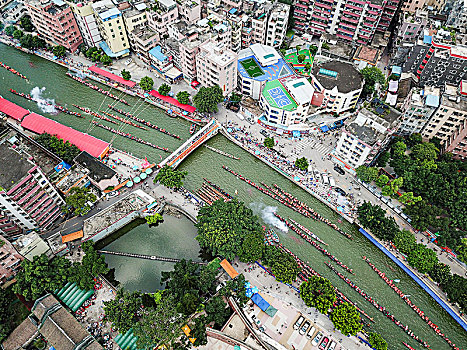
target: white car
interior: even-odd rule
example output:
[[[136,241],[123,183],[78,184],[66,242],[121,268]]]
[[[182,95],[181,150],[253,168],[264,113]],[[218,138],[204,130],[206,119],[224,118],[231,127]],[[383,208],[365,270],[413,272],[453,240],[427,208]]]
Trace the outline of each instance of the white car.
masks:
[[[129,58],[124,62],[126,66],[127,66],[132,63],[133,59],[132,61],[132,58]]]
[[[303,335],[303,333],[304,335],[310,326],[310,322],[306,321],[304,325],[301,328],[299,332],[299,334]]]
[[[312,343],[313,346],[317,346],[323,337],[323,333],[321,331],[320,332],[319,331],[313,340]]]
[[[316,329],[313,325],[308,332],[306,336],[309,340],[310,339],[312,338],[314,333],[316,330]]]
[[[328,349],[329,350],[335,350],[335,348],[337,344],[335,341],[332,341]]]
[[[298,329],[299,329],[302,324],[304,320],[304,317],[302,316],[301,315],[295,323],[293,327],[293,328],[297,330]]]

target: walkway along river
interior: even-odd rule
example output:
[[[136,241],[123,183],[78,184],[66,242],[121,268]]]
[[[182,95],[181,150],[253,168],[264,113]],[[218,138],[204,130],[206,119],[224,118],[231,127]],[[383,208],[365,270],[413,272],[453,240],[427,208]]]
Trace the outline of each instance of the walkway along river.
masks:
[[[368,293],[382,300],[395,317],[400,320],[428,343],[432,349],[450,349],[449,345],[434,333],[428,325],[378,277],[361,258],[364,254],[376,265],[387,272],[388,278],[401,280],[399,287],[406,293],[412,295],[411,300],[455,343],[462,348],[466,348],[467,334],[458,324],[407,275],[351,225],[323,204],[260,161],[219,134],[208,141],[208,145],[241,158],[237,160],[229,158],[203,147],[199,148],[180,165],[180,170],[188,171],[185,186],[194,192],[201,187],[204,177],[211,180],[233,196],[237,192],[237,197],[251,207],[266,224],[286,227],[271,213],[276,212],[284,218],[290,218],[307,228],[327,243],[326,250],[337,257],[353,270],[352,280]],[[35,87],[46,87],[42,97],[55,99],[55,103],[73,110],[72,103],[85,106],[95,111],[101,110],[115,101],[107,97],[103,102],[103,95],[88,88],[66,76],[66,69],[50,62],[0,44],[0,60],[13,67],[28,77],[29,82],[4,69],[0,70],[0,95],[7,96],[15,103],[72,127],[108,141],[115,137],[113,145],[142,158],[147,156],[149,161],[158,162],[166,153],[146,145],[138,144],[100,128],[91,126],[91,116],[81,119],[63,114],[49,115],[38,109],[37,105],[7,92],[9,88],[28,93]],[[390,349],[406,349],[400,342],[405,341],[416,349],[422,348],[392,322],[371,306],[324,264],[328,259],[317,250],[290,230],[283,232],[275,226],[281,242],[321,274],[327,277],[344,293],[375,320],[371,328],[380,333],[388,340]],[[132,96],[124,96],[131,106],[116,102],[117,107],[140,117],[181,136],[181,141],[156,131],[135,129],[128,125],[126,131],[149,142],[174,150],[189,137],[190,122],[179,119],[169,118],[165,113]],[[344,231],[352,235],[352,241],[324,223],[304,216],[288,208],[222,169],[223,164],[257,183],[276,184],[340,227]],[[121,270],[116,273],[127,274],[135,273],[134,265],[138,259],[114,257],[120,260]],[[150,266],[143,266],[138,268],[137,279],[155,278]],[[115,251],[141,252],[127,249],[132,243],[129,237]],[[169,252],[152,250],[146,254],[155,254],[163,256],[175,256]],[[149,290],[158,285],[157,281],[146,281],[144,289]],[[193,247],[197,246],[197,241],[190,241]],[[145,259],[148,264],[156,263]],[[160,242],[154,241],[155,246]]]

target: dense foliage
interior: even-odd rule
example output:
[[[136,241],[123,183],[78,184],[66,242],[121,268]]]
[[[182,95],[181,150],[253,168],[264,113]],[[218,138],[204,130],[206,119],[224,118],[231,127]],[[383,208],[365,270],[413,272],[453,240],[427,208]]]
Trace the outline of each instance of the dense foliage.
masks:
[[[93,47],[91,47],[84,52],[84,55],[88,58],[93,62],[100,62],[104,64],[105,65],[109,65],[112,63],[112,59],[106,54],[104,52],[101,48]]]
[[[310,307],[314,307],[324,314],[327,314],[330,308],[336,300],[336,292],[335,288],[330,281],[322,277],[312,276],[308,281],[304,282],[300,285],[300,295],[305,304]]]
[[[264,251],[263,258],[264,263],[268,266],[278,281],[289,284],[293,283],[296,279],[300,269],[297,263],[291,256],[280,250],[274,246],[267,246]]]
[[[63,257],[56,257],[51,260],[44,254],[38,256],[34,256],[33,260],[24,259],[21,264],[22,269],[17,273],[16,278],[17,282],[13,287],[14,292],[24,296],[26,300],[34,300],[40,297],[47,292],[51,292],[64,286],[67,282],[71,272],[70,268],[71,262]]]
[[[408,254],[415,248],[416,242],[415,236],[409,231],[407,230],[399,230],[395,235],[393,241],[394,244],[399,251],[407,255]]]
[[[167,96],[169,93],[171,89],[171,86],[165,83],[162,83],[158,89],[159,94],[163,96]]]
[[[138,319],[137,314],[141,307],[142,301],[140,294],[137,292],[128,293],[122,289],[119,289],[114,299],[108,301],[104,301],[104,310],[106,319],[112,323],[114,328],[115,328],[121,333],[125,333],[134,326]]]
[[[205,311],[207,315],[207,324],[213,322],[215,327],[217,326],[217,329],[224,325],[231,313],[231,309],[227,307],[224,301],[221,296],[216,296],[211,298],[207,304],[206,303]]]
[[[57,137],[57,136],[46,133],[44,133],[34,138],[36,141],[47,149],[55,154],[66,162],[72,164],[75,157],[81,152],[79,148],[75,145],[70,143],[69,141],[65,141]]]
[[[198,228],[198,234],[196,238],[202,248],[206,248],[210,250],[213,255],[219,255],[232,261],[237,255],[243,260],[247,260],[256,253],[248,252],[249,248],[244,246],[243,241],[250,235],[262,235],[262,228],[257,217],[253,215],[252,211],[236,199],[228,202],[221,200],[216,201],[210,206],[205,206],[200,209],[198,214],[196,227]],[[258,250],[252,246],[253,251]]]
[[[407,256],[407,261],[411,266],[415,268],[421,273],[426,273],[430,271],[434,266],[438,262],[436,254],[433,250],[428,248],[422,244],[416,244]]]
[[[183,186],[183,180],[187,173],[182,171],[177,170],[167,165],[159,170],[154,180],[154,183],[159,182],[163,185],[169,188],[173,188],[177,189]]]
[[[392,240],[399,229],[393,217],[386,217],[385,212],[381,207],[377,205],[373,205],[368,202],[364,202],[358,209],[358,218],[361,225],[365,228],[369,230],[380,239],[385,240]]]
[[[46,48],[47,44],[46,44],[45,40],[36,35],[34,36],[31,34],[27,34],[22,36],[20,40],[20,44],[23,48],[35,50],[34,49]]]
[[[380,69],[374,66],[367,66],[360,71],[364,78],[365,82],[361,96],[364,98],[372,95],[375,91],[375,87],[376,83],[383,85],[385,82],[385,77],[383,73],[382,73]]]
[[[179,91],[176,95],[177,101],[182,104],[189,104],[190,102],[190,94],[186,91]]]
[[[462,237],[461,242],[457,247],[456,250],[458,259],[459,259],[465,263],[467,263],[467,238],[463,238]]]
[[[17,31],[17,29],[14,25],[10,25],[5,28],[5,34],[9,36],[12,36],[16,29]]]
[[[97,252],[94,246],[94,241],[87,241],[82,244],[81,247],[85,255],[83,257],[81,263],[74,263],[70,275],[70,281],[75,282],[80,289],[85,290],[91,290],[94,285],[94,278],[101,274],[105,274],[109,272],[109,269],[105,261],[105,257]]]
[[[149,91],[153,89],[154,83],[153,79],[150,77],[146,76],[142,78],[139,83],[140,87],[145,91]]]
[[[153,224],[157,224],[158,222],[162,222],[163,220],[163,216],[161,214],[157,213],[156,213],[152,215],[150,215],[145,217],[146,221],[149,225]]]
[[[367,167],[362,165],[356,168],[356,176],[362,181],[368,183],[370,183],[378,178],[378,169],[373,167]]]
[[[295,166],[301,170],[306,171],[308,168],[309,164],[306,158],[304,157],[296,159],[295,164]]]
[[[97,199],[96,195],[91,192],[88,188],[73,187],[69,192],[68,196],[65,199],[65,204],[63,208],[63,212],[72,214],[76,216],[80,216],[84,215],[89,212],[91,208],[88,202],[94,203]]]
[[[206,345],[208,341],[207,339],[206,328],[207,320],[205,316],[200,316],[196,318],[195,317],[194,323],[192,326],[191,330],[190,337],[195,339],[195,340],[193,344],[194,347],[198,347],[204,345]]]
[[[58,45],[53,47],[52,51],[54,55],[60,58],[65,57],[66,53],[66,49],[65,47],[61,45]]]
[[[345,335],[355,335],[362,330],[363,325],[361,324],[360,316],[356,308],[350,303],[345,302],[335,307],[334,307],[330,315],[330,318],[333,323],[335,328]]]
[[[372,347],[376,350],[387,350],[387,343],[383,337],[380,334],[373,332],[369,334],[368,341]]]
[[[131,78],[131,72],[128,71],[124,69],[121,71],[121,75],[124,80],[130,80]]]
[[[20,21],[20,25],[24,30],[28,32],[32,32],[35,29],[33,23],[32,25],[31,19],[29,15],[24,15],[26,16],[21,17]]]
[[[275,146],[275,141],[273,137],[266,137],[264,140],[264,146],[271,149],[272,148]]]
[[[224,100],[222,89],[218,85],[210,87],[201,87],[198,92],[193,98],[193,103],[200,113],[213,113],[218,111],[218,104]]]

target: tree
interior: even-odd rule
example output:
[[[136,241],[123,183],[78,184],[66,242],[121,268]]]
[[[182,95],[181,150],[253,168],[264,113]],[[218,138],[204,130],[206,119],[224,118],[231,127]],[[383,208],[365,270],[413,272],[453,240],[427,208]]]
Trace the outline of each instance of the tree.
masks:
[[[213,323],[219,327],[223,326],[228,317],[230,316],[231,312],[230,308],[226,308],[226,304],[221,296],[215,296],[209,300],[209,301],[206,305],[205,311],[207,315],[207,323],[215,322]]]
[[[146,76],[142,78],[139,83],[140,87],[145,91],[148,91],[153,89],[154,83],[153,79],[150,77]]]
[[[313,56],[317,53],[318,49],[319,48],[315,45],[311,45],[309,49],[311,55]]]
[[[411,157],[416,160],[420,163],[425,164],[435,160],[437,157],[439,151],[434,144],[433,144],[429,142],[423,142],[418,144],[417,144],[412,148]]]
[[[296,47],[296,52],[298,56],[299,54],[300,49],[301,51],[301,46],[297,45],[296,45],[295,49]]]
[[[197,94],[193,98],[193,103],[200,113],[212,113],[218,111],[218,104],[224,100],[223,93],[220,87],[216,85],[211,87],[205,88],[207,87],[201,87]]]
[[[406,153],[407,147],[405,143],[401,141],[399,141],[393,144],[391,149],[394,157],[400,157]]]
[[[385,217],[385,212],[382,208],[377,205],[373,205],[368,202],[364,202],[358,209],[358,218],[361,226],[369,230],[380,239],[385,240],[392,241],[395,235],[399,230],[397,225],[393,217]]]
[[[150,215],[145,217],[146,221],[149,225],[153,224],[157,224],[158,222],[162,222],[163,220],[163,216],[161,214],[157,213],[153,214],[155,215]]]
[[[454,273],[449,280],[450,281],[443,286],[444,291],[447,293],[448,298],[451,302],[458,303],[460,307],[463,311],[467,311],[467,280],[461,276]]]
[[[373,332],[369,334],[368,341],[370,343],[371,347],[375,349],[376,350],[387,350],[387,343],[383,337],[380,334]]]
[[[176,95],[177,101],[182,104],[189,104],[190,102],[190,94],[186,91],[179,91]]]
[[[69,192],[69,194],[65,200],[66,203],[62,210],[66,213],[71,213],[76,216],[81,216],[86,214],[91,208],[88,202],[92,203],[96,201],[97,197],[87,188],[73,187]]]
[[[422,137],[420,133],[412,133],[407,139],[407,145],[411,148],[418,144],[422,143],[423,142]]]
[[[310,71],[311,67],[311,64],[308,62],[307,61],[304,68],[306,72],[307,70],[307,72]]]
[[[452,276],[450,268],[448,265],[442,263],[438,263],[433,266],[433,267],[429,273],[429,274],[435,282],[439,283],[442,288],[444,288],[449,282]]]
[[[187,172],[177,170],[167,165],[159,170],[154,180],[154,183],[159,182],[163,185],[169,188],[173,188],[177,189],[183,187],[183,180],[187,173]]]
[[[195,321],[190,333],[190,337],[195,339],[193,346],[196,347],[202,346],[207,344],[206,324],[207,323],[206,316],[200,316],[196,318],[195,318],[194,322]]]
[[[163,96],[167,96],[169,93],[171,89],[171,88],[168,84],[164,83],[162,83],[158,90],[159,94]]]
[[[327,314],[330,307],[335,303],[336,299],[336,292],[335,288],[331,283],[331,282],[323,277],[312,276],[308,281],[304,282],[300,285],[300,296],[306,305],[310,307],[314,307],[324,314]]]
[[[306,55],[304,54],[299,54],[298,57],[298,61],[299,63],[303,63],[304,59],[305,61]]]
[[[22,31],[18,29],[19,30],[15,30],[13,33],[13,37],[18,40],[23,36],[23,31]]]
[[[409,265],[417,269],[421,273],[426,273],[430,271],[438,261],[436,254],[434,251],[426,247],[422,244],[417,244],[409,253],[407,257],[407,261]]]
[[[119,289],[116,294],[115,298],[108,301],[104,301],[104,308],[105,318],[113,324],[113,328],[116,328],[120,333],[124,334],[131,328],[134,326],[138,319],[137,313],[141,309],[142,301],[138,292],[127,292],[122,289]]]
[[[273,137],[266,137],[264,140],[264,146],[270,149],[274,147],[275,145],[275,141]]]
[[[467,238],[462,238],[461,241],[460,245],[457,246],[456,250],[458,259],[459,259],[465,263],[467,263]]]
[[[378,178],[378,169],[373,167],[367,167],[362,165],[356,168],[356,176],[362,181],[368,183],[370,183]]]
[[[333,323],[335,328],[345,335],[355,335],[362,330],[363,326],[360,319],[360,316],[356,308],[351,303],[345,302],[332,309],[330,316],[330,318]]]
[[[5,34],[9,36],[13,36],[13,33],[18,29],[13,25],[9,25],[9,26],[5,28]]]
[[[230,98],[230,102],[233,103],[239,103],[241,101],[242,97],[241,95],[234,92],[232,92]]]
[[[102,54],[100,58],[100,61],[103,65],[107,66],[112,64],[112,60],[111,57],[106,54]]]
[[[24,259],[21,264],[22,269],[17,273],[16,278],[17,282],[13,287],[13,291],[18,294],[23,295],[28,300],[34,300],[42,296],[47,292],[52,292],[59,288],[63,287],[66,283],[70,275],[71,262],[63,257],[56,257],[51,260],[44,254],[38,256],[34,256],[33,260]]]
[[[376,185],[381,188],[388,184],[389,180],[389,177],[387,175],[383,174],[376,179]]]
[[[28,32],[32,32],[34,30],[34,26],[31,21],[31,19],[29,15],[24,15],[20,20],[20,25],[24,30]]]
[[[387,163],[390,159],[391,156],[389,152],[388,153],[387,151],[380,154],[377,160],[377,165],[384,168],[387,164]]]
[[[45,40],[36,35],[37,36],[33,36],[32,41],[32,47],[30,48],[35,49],[42,48],[46,48],[47,44],[46,44]]]
[[[277,280],[284,283],[291,284],[296,280],[298,274],[301,270],[296,261],[289,255],[282,252],[273,260],[268,262],[268,265],[272,272],[275,276]]]
[[[384,186],[383,185],[382,192],[381,192],[383,196],[393,196],[399,191],[400,185],[401,187],[403,183],[403,179],[402,177],[398,177],[390,182],[390,183]]]
[[[77,263],[73,264],[72,273],[71,271],[70,281],[74,282],[78,285],[80,289],[87,290],[91,290],[94,285],[94,278],[101,274],[107,274],[109,270],[104,256],[97,252],[94,246],[94,241],[88,241],[83,243],[81,247],[85,254],[83,258],[81,263]]]
[[[303,157],[295,160],[295,166],[300,169],[300,170],[305,171],[308,169],[309,164],[306,158],[304,157]]]
[[[263,253],[264,247],[264,234],[253,234],[247,235],[243,241],[241,250],[238,255],[241,262],[253,262],[261,259]]]
[[[244,276],[240,273],[235,279],[227,281],[225,287],[219,291],[219,295],[227,298],[234,297],[241,308],[244,306],[249,299],[246,295],[246,289],[245,285],[246,281]]]
[[[44,133],[34,138],[36,142],[37,142],[43,146],[47,149],[55,154],[69,164],[72,164],[75,157],[81,153],[81,151],[76,145],[72,144],[68,141],[65,142],[64,140],[57,137],[57,136],[46,133]]]
[[[404,192],[398,199],[400,202],[408,206],[413,205],[417,202],[421,201],[423,197],[419,196],[414,196],[413,192]]]
[[[121,75],[123,79],[128,81],[129,80],[131,79],[131,73],[125,69],[124,68],[121,72]]]
[[[386,80],[384,75],[378,67],[372,66],[367,66],[360,71],[364,78],[365,82],[362,93],[362,97],[371,96],[375,90],[376,82],[380,85],[384,85]]]
[[[322,49],[329,50],[329,48],[330,48],[328,43],[324,42],[323,41],[322,48]]]
[[[406,255],[409,254],[416,244],[416,240],[415,237],[410,231],[406,230],[399,230],[395,235],[393,241],[394,244],[399,251]]]
[[[3,31],[3,30],[5,27],[3,23],[1,21],[0,24],[0,32]]]
[[[205,206],[200,209],[197,218],[198,223],[194,225],[198,228],[197,239],[201,247],[209,249],[214,256],[219,255],[232,260],[242,252],[244,239],[250,235],[257,235],[262,234],[262,228],[257,216],[253,215],[252,210],[248,208],[241,202],[236,199],[228,202],[221,200],[216,201],[210,206]]]
[[[66,53],[66,48],[64,46],[60,45],[56,46],[54,46],[52,50],[54,55],[60,58],[65,57]]]

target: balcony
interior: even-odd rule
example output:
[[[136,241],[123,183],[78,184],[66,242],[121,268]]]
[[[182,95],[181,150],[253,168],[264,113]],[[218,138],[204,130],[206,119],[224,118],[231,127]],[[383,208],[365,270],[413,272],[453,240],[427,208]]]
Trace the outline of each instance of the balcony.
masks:
[[[327,27],[327,23],[323,23],[318,21],[312,20],[311,23],[315,24],[320,26]]]
[[[339,27],[336,29],[342,32],[353,36],[355,32],[353,32],[349,30],[345,29],[341,27]]]
[[[359,18],[361,15],[361,13],[356,13],[351,11],[345,10],[343,10],[344,15],[345,14]]]
[[[315,14],[313,17],[317,18],[321,20],[326,21],[326,24],[328,20],[329,22],[329,18],[325,17]]]
[[[317,6],[323,8],[327,8],[325,9],[331,10],[332,8],[333,7],[319,2],[315,2],[315,7]]]
[[[381,13],[373,10],[368,9],[370,10],[367,10],[368,13],[373,15],[377,16],[381,15],[379,14]]]
[[[358,33],[358,36],[362,38],[369,39],[371,38],[371,36],[365,33],[360,33],[362,32]]]
[[[348,8],[359,11],[359,12],[363,10],[363,7],[356,6],[348,4],[344,5],[347,7],[345,8]]]
[[[306,18],[307,12],[302,10],[296,9],[294,12],[294,14],[298,14],[296,13],[304,15]]]
[[[357,19],[350,17],[346,16],[342,16],[341,19],[343,21],[349,22],[353,23],[358,24],[359,21]]]
[[[321,32],[325,32],[325,29],[318,27],[317,27],[310,25],[310,29],[317,30]]]
[[[336,36],[343,39],[350,41],[352,40],[352,37],[351,37],[337,33],[336,32]]]

